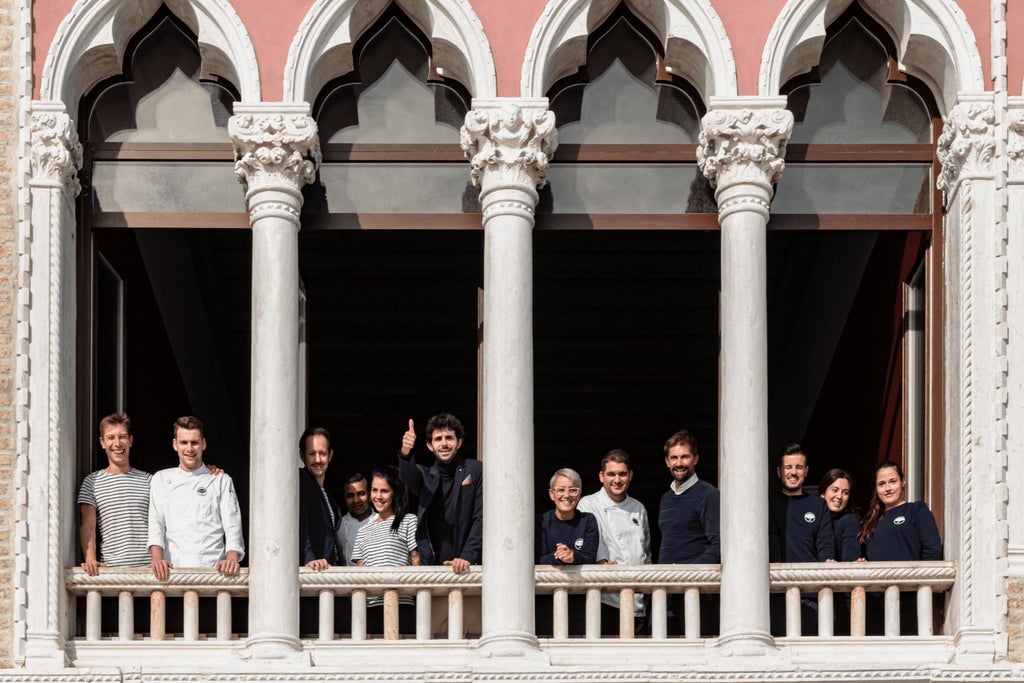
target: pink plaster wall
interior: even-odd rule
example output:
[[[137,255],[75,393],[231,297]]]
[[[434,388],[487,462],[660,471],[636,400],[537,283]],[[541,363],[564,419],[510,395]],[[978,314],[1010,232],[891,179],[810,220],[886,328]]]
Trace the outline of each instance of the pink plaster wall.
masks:
[[[1007,14],[1007,27],[1008,43],[1007,47],[1008,69],[1008,91],[1010,96],[1020,96],[1024,90],[1024,6],[1019,2],[1010,1],[1008,5]],[[1020,655],[1024,658],[1024,649]]]
[[[530,36],[545,5],[545,0],[471,0],[471,4],[482,22],[487,37],[491,44],[497,76],[498,95],[504,97],[516,97],[520,95],[520,87],[523,59]]]
[[[980,55],[986,89],[990,89],[992,85],[991,80],[992,71],[991,52],[991,25],[990,0],[956,0],[958,4],[964,12],[973,31]],[[1019,4],[1019,0],[1007,0],[1010,7]],[[1011,32],[1010,39],[1015,38]],[[1024,39],[1024,36],[1017,35]]]
[[[730,40],[737,71],[738,95],[758,95],[757,86],[760,64],[767,37],[780,11],[785,6],[785,0],[756,0],[752,2],[737,2],[733,0],[713,0],[712,4],[724,25]]]
[[[252,39],[261,73],[263,100],[272,102],[281,100],[284,64],[291,41],[313,0],[231,0]],[[469,0],[482,23],[494,56],[499,96],[519,96],[523,56],[532,31],[546,4],[546,0]],[[738,92],[742,95],[756,95],[761,56],[766,39],[785,0],[711,0],[730,38],[737,69]],[[74,0],[37,0],[33,7],[35,26],[34,64],[35,94],[39,95],[39,80],[49,47],[59,24],[72,7]],[[1011,94],[1019,94],[1024,76],[1024,44],[1014,38],[1024,35],[1024,9],[1015,1],[1010,3],[1008,12]],[[989,0],[958,0],[974,30],[987,80],[991,73]]]

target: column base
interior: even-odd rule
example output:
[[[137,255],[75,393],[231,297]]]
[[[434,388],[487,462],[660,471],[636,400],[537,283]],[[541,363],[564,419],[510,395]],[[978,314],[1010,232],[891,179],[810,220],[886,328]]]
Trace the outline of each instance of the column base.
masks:
[[[759,630],[751,630],[747,631],[736,631],[719,637],[716,646],[716,651],[720,656],[733,658],[742,657],[779,657],[779,651],[776,647],[774,639],[768,632]]]
[[[51,633],[41,633],[33,634],[29,633],[26,637],[26,646],[24,664],[26,668],[41,669],[52,669],[67,668],[71,665],[65,646],[65,641],[59,634]]]
[[[480,656],[491,658],[522,657],[534,661],[538,658],[548,659],[539,647],[539,642],[535,634],[525,631],[509,630],[488,633],[478,640],[475,649]]]
[[[956,664],[975,666],[991,665],[997,658],[996,634],[990,631],[979,629],[977,630],[962,630],[957,632],[954,639],[955,659]]]
[[[248,639],[244,649],[239,652],[239,656],[243,661],[258,662],[279,661],[283,662],[312,665],[309,653],[304,650],[301,642],[298,638],[285,634],[269,633],[253,634]]]

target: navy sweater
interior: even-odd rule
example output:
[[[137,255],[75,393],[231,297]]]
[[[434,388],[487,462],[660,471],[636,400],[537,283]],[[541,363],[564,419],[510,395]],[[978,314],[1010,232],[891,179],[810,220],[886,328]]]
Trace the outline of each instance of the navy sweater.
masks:
[[[870,561],[897,561],[942,560],[942,544],[934,517],[923,501],[903,504],[885,512],[871,536],[866,539],[866,558]]]
[[[565,564],[554,557],[556,545],[560,542],[574,551],[574,564],[588,564],[596,562],[599,540],[599,530],[597,519],[590,513],[576,511],[572,520],[564,521],[557,518],[554,510],[549,510],[539,518],[536,536],[537,546],[536,550],[537,564]]]
[[[678,495],[671,489],[662,496],[659,513],[659,528],[662,535],[658,562],[665,564],[716,564],[721,562],[720,539],[720,493],[714,486],[699,479],[692,487]]]
[[[833,523],[836,545],[836,559],[845,562],[855,561],[863,556],[860,542],[858,536],[860,522],[856,515],[848,512],[844,512],[833,518]]]
[[[824,499],[815,495],[788,496],[775,490],[770,496],[769,562],[819,562],[836,558],[835,539],[831,514]]]

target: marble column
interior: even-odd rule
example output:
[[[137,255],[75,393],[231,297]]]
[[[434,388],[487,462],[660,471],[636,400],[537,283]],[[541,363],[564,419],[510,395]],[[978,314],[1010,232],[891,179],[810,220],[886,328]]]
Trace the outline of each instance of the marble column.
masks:
[[[235,174],[245,187],[252,232],[252,328],[251,351],[249,587],[249,635],[245,655],[254,659],[296,658],[302,650],[299,637],[298,551],[295,536],[298,525],[298,476],[297,449],[299,298],[298,241],[303,185],[313,181],[320,158],[317,130],[305,104],[236,104],[228,129],[236,154]]]
[[[17,498],[27,502],[27,515],[19,521],[15,530],[19,557],[14,580],[16,605],[25,605],[24,632],[15,627],[16,651],[21,647],[26,667],[64,667],[68,661],[65,648],[68,624],[68,605],[63,583],[64,566],[74,563],[75,511],[72,503],[75,444],[75,355],[76,311],[75,242],[76,238],[75,199],[81,189],[76,175],[82,163],[81,146],[62,102],[32,102],[31,119],[29,196],[31,205],[27,229],[18,238],[20,266],[28,282],[28,296],[19,296],[18,351],[19,373],[28,378],[26,393],[18,395],[20,418],[28,422],[18,429],[19,487],[28,494]]]
[[[1012,242],[1007,220],[1007,198],[1017,193],[1016,187],[1005,187],[1005,163],[1014,155],[1013,149],[996,154],[1005,143],[1003,115],[996,110],[991,93],[961,94],[946,116],[937,151],[943,169],[937,182],[945,202],[943,275],[944,357],[944,475],[945,479],[944,532],[945,559],[957,561],[957,578],[949,596],[947,632],[954,635],[955,660],[960,664],[985,665],[1005,655],[1006,644],[1000,624],[1006,609],[1005,578],[1007,571],[1007,497],[1009,373],[1018,369],[1008,334],[1008,287],[1018,284],[1008,278],[1008,250]]]
[[[539,652],[534,627],[534,493],[532,231],[539,190],[546,182],[548,162],[557,144],[554,116],[547,108],[547,100],[497,99],[474,101],[461,133],[462,146],[471,163],[472,182],[480,187],[484,233],[484,263],[482,456],[485,460],[483,541],[482,636],[479,650],[489,656],[515,656]]]
[[[697,162],[715,187],[721,231],[721,379],[719,419],[722,563],[720,653],[727,655],[766,655],[774,649],[769,624],[768,494],[767,355],[766,230],[774,184],[782,176],[785,145],[793,125],[793,115],[785,109],[786,98],[712,98],[710,110],[702,122]]]

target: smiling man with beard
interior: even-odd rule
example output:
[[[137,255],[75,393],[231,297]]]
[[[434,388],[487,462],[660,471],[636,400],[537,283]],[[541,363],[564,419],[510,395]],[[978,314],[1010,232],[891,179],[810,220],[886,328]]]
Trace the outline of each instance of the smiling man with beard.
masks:
[[[454,415],[442,413],[429,418],[425,429],[426,446],[435,456],[434,463],[429,467],[417,464],[411,454],[416,440],[414,421],[410,419],[402,443],[398,458],[399,479],[418,500],[417,548],[422,565],[449,565],[455,573],[463,573],[473,564],[480,564],[482,557],[482,490],[482,464],[477,460],[468,460],[458,455],[465,435],[462,423]],[[468,634],[478,634],[480,630],[480,605],[478,597],[468,595],[464,603],[464,628]],[[441,635],[447,627],[447,597],[435,596],[432,612],[432,634]]]
[[[769,562],[830,562],[835,560],[835,547],[832,517],[824,498],[803,492],[803,484],[809,472],[806,453],[799,444],[791,443],[784,448],[780,457],[777,473],[781,483],[781,489],[771,492],[769,499]],[[803,635],[817,635],[817,602],[813,594],[805,594],[802,600],[801,630]],[[771,629],[774,636],[782,636],[786,633],[784,593],[771,595]]]
[[[697,439],[684,429],[672,435],[664,445],[665,462],[673,478],[669,491],[663,494],[660,506],[658,526],[662,536],[659,553],[659,564],[717,564],[721,562],[720,541],[720,492],[712,485],[699,479],[694,472],[699,458]],[[700,619],[702,635],[711,635],[717,632],[717,595],[702,594]],[[683,633],[683,607],[681,595],[674,595],[672,600],[673,618],[669,624],[669,632],[675,636]]]
[[[419,520],[418,549],[422,564],[441,564],[452,567],[454,573],[463,573],[472,564],[480,564],[482,549],[482,464],[476,460],[468,460],[458,455],[465,433],[461,422],[453,415],[443,413],[434,416],[426,423],[426,447],[435,455],[435,461],[431,467],[416,464],[411,456],[416,437],[413,419],[409,421],[409,428],[404,435],[398,461],[400,479],[419,500],[417,515]]]

